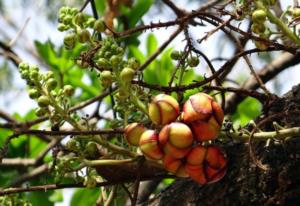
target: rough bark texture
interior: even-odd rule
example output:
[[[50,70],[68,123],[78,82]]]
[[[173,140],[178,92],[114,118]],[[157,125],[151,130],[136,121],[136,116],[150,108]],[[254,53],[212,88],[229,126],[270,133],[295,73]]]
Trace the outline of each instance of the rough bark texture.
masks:
[[[226,152],[229,160],[227,175],[220,181],[211,185],[201,186],[191,180],[179,180],[163,191],[154,198],[141,205],[160,206],[190,206],[194,205],[205,206],[214,206],[257,205],[266,205],[270,206],[275,205],[300,206],[300,138],[292,138],[283,142],[273,142],[266,148],[266,142],[255,143],[254,147],[257,156],[263,163],[269,166],[269,171],[264,171],[255,166],[249,154],[249,150],[247,144],[243,143],[233,143],[223,146]],[[268,116],[285,112],[290,115],[279,116],[276,121],[288,127],[296,126],[300,126],[300,86],[296,86],[291,91],[281,98],[272,102],[265,106],[263,115]],[[272,121],[268,124],[264,125],[263,129],[273,129]]]

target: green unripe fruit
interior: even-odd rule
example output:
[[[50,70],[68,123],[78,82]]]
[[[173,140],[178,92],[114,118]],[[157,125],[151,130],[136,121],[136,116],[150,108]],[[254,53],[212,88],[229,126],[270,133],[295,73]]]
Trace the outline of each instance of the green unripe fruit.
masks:
[[[188,59],[188,64],[190,67],[194,67],[198,66],[198,65],[200,61],[199,61],[198,57],[194,56],[193,56],[189,58]]]
[[[80,30],[78,34],[79,40],[80,43],[84,43],[90,40],[91,35],[89,31],[87,29],[84,29]]]
[[[255,23],[253,25],[252,23],[251,29],[253,33],[260,34],[264,33],[264,32],[266,28],[264,24],[262,23],[259,24]]]
[[[86,25],[91,28],[93,28],[95,23],[96,19],[92,17],[88,18],[88,20],[86,21]]]
[[[68,96],[73,96],[75,91],[76,90],[72,87],[74,86],[69,85],[65,85],[63,89],[64,94],[66,94]]]
[[[100,20],[96,20],[94,24],[94,27],[93,27],[95,31],[100,32],[104,32],[106,28],[104,21],[99,19]]]
[[[48,111],[43,108],[37,108],[35,112],[38,117],[44,116],[47,112]]]
[[[39,74],[39,72],[35,70],[31,70],[30,73],[30,78],[33,80],[38,80]]]
[[[105,59],[106,58],[110,58],[112,55],[113,54],[109,51],[106,51],[104,54]]]
[[[36,65],[30,65],[30,68],[28,68],[32,71],[37,71],[38,72],[39,71],[39,67]]]
[[[258,23],[263,23],[266,19],[266,17],[267,15],[265,11],[261,9],[259,9],[255,10],[252,14],[252,18],[253,22]]]
[[[172,51],[171,55],[170,55],[173,60],[179,60],[181,56],[180,52],[176,50],[175,50],[173,51]]]
[[[75,23],[79,25],[83,25],[81,24],[84,23],[85,19],[85,15],[83,13],[80,13],[76,14],[76,16],[74,18]]]
[[[101,82],[103,87],[107,88],[107,87],[111,86],[113,78],[112,77],[112,73],[109,71],[103,71],[102,73],[101,71],[100,78]]]
[[[126,88],[120,88],[118,94],[118,98],[122,100],[123,100],[129,97],[130,93]]]
[[[121,58],[119,56],[115,55],[113,55],[112,57],[111,55],[110,61],[113,66],[117,66],[121,61]]]
[[[140,67],[140,63],[137,59],[133,58],[130,58],[128,61],[129,66],[133,69],[136,70]]]
[[[51,78],[48,80],[47,79],[46,86],[48,91],[50,91],[56,88],[57,84],[57,81],[55,79]]]
[[[104,58],[99,58],[97,61],[97,63],[100,67],[105,68],[107,68],[109,66],[109,62]]]
[[[131,82],[132,78],[133,79],[135,72],[132,68],[125,67],[121,72],[120,75],[120,79],[125,82]]]
[[[40,96],[39,92],[35,89],[30,89],[29,92],[29,97],[32,99],[38,98]]]
[[[64,38],[64,45],[66,49],[73,49],[75,45],[76,41],[76,34],[74,33],[71,33],[67,34]]]
[[[40,96],[37,101],[37,102],[40,107],[47,107],[50,103],[50,101],[48,97],[46,96]]]
[[[122,47],[119,47],[116,49],[116,53],[122,55],[124,54],[124,49]]]
[[[70,13],[74,15],[78,13],[80,11],[76,8],[71,8],[70,11]]]
[[[295,18],[300,16],[300,8],[294,8],[292,11],[292,16]]]

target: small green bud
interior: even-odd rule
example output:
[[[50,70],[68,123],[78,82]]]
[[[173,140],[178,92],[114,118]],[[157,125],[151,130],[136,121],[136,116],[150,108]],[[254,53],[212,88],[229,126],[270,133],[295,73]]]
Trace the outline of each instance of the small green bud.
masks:
[[[70,13],[74,15],[78,13],[80,11],[76,8],[71,8]]]
[[[109,58],[113,55],[112,54],[110,51],[106,51],[104,54],[104,57],[108,59]]]
[[[173,51],[172,51],[171,55],[170,55],[173,60],[179,60],[181,56],[180,52],[176,50],[175,50]]]
[[[256,47],[261,50],[266,50],[268,48],[267,45],[266,46],[263,42],[259,41],[256,41],[254,42]]]
[[[63,23],[67,25],[71,23],[72,22],[72,18],[74,18],[70,15],[66,15],[62,20],[63,20]]]
[[[23,79],[29,79],[29,71],[27,70],[22,71],[20,72],[22,80]]]
[[[107,68],[109,66],[109,62],[104,58],[99,58],[97,61],[97,63],[100,67],[105,68]]]
[[[37,108],[35,112],[38,117],[44,116],[47,112],[47,110],[43,108]]]
[[[54,78],[54,74],[53,71],[48,71],[45,75],[45,80],[47,80],[51,78]]]
[[[90,40],[91,35],[89,31],[87,29],[84,29],[80,30],[78,34],[79,40],[80,43],[84,43]]]
[[[114,56],[111,56],[110,61],[113,66],[117,66],[121,61],[120,57],[116,55],[112,55]]]
[[[40,96],[39,92],[35,89],[30,89],[29,92],[29,97],[32,99],[38,98]]]
[[[59,10],[59,14],[66,14],[68,10],[69,9],[65,6],[61,7]]]
[[[95,21],[94,26],[94,30],[101,33],[102,32],[104,32],[106,28],[104,21],[99,19],[100,20]]]
[[[28,68],[32,71],[36,71],[39,72],[39,67],[36,65],[30,65],[30,68]]]
[[[58,31],[62,31],[60,32],[65,31],[67,30],[67,26],[65,24],[61,23],[59,23],[57,27]]]
[[[47,80],[46,85],[48,91],[50,91],[56,88],[57,84],[57,81],[53,78],[51,78]]]
[[[261,9],[259,9],[255,10],[252,14],[252,18],[253,22],[258,23],[263,23],[266,19],[266,17],[267,15],[265,11]]]
[[[71,151],[78,151],[80,149],[79,146],[79,142],[73,139],[70,139],[66,144],[66,148]]]
[[[264,33],[264,32],[266,28],[264,24],[263,23],[257,24],[258,23],[253,23],[251,27],[252,32],[257,34],[261,34]]]
[[[129,66],[133,69],[136,70],[140,67],[140,63],[137,59],[133,58],[130,58],[128,61]]]
[[[74,33],[71,33],[67,34],[64,38],[64,45],[66,49],[73,49],[75,45],[76,41],[76,34]]]
[[[86,177],[85,182],[84,180],[84,185],[88,188],[95,188],[97,186],[97,182],[96,182],[95,178],[90,177]]]
[[[132,78],[133,79],[135,72],[132,68],[126,67],[121,71],[120,75],[120,79],[125,82],[131,82]]]
[[[76,90],[72,87],[74,86],[69,85],[65,85],[63,89],[64,94],[65,94],[70,97],[71,96],[73,96],[75,91]]]
[[[99,153],[97,145],[95,142],[88,142],[88,144],[86,146],[85,151],[89,158],[90,157],[97,157],[98,153]]]
[[[96,19],[92,17],[88,18],[88,20],[86,21],[86,25],[91,28],[93,28],[95,23]]]
[[[189,58],[188,59],[188,64],[190,67],[194,67],[198,66],[199,62],[199,61],[198,57],[194,56],[193,56]]]
[[[30,69],[29,68],[29,64],[24,62],[21,62],[19,65],[19,69],[22,71]]]
[[[103,87],[107,88],[107,87],[111,86],[113,78],[112,77],[112,73],[109,71],[103,71],[102,73],[101,71],[100,78],[101,82]]]
[[[40,107],[47,107],[50,103],[50,101],[48,97],[46,96],[40,96],[37,101],[37,102]]]
[[[78,25],[82,25],[84,23],[85,19],[85,15],[82,13],[77,13],[75,17],[74,18],[75,23]]]
[[[39,72],[35,70],[31,70],[30,73],[30,78],[33,80],[38,80],[39,76]]]
[[[118,93],[117,94],[117,98],[119,98],[121,100],[127,99],[128,98],[130,94],[128,90],[123,88],[120,88]]]
[[[116,53],[122,55],[124,54],[124,49],[122,47],[119,47],[116,49]]]
[[[292,16],[295,18],[300,16],[300,8],[294,8],[292,11]]]
[[[54,114],[50,116],[50,120],[52,123],[56,123],[62,120],[62,117],[61,116],[57,114]]]

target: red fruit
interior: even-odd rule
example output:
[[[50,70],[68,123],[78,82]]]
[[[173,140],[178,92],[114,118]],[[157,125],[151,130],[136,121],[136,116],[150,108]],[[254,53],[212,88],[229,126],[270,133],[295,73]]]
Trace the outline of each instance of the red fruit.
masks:
[[[188,175],[185,171],[183,162],[182,161],[182,160],[174,158],[173,156],[169,155],[166,154],[163,159],[163,164],[165,169],[170,172],[174,174],[179,177],[188,177]]]
[[[153,123],[159,125],[164,125],[169,123],[175,121],[179,114],[179,105],[176,99],[169,95],[164,94],[160,94],[156,96],[155,96],[152,101],[149,105],[149,116]]]
[[[187,163],[185,166],[185,170],[188,175],[195,181],[203,185],[207,183],[206,177],[204,171],[203,165],[191,165]]]
[[[143,132],[147,130],[146,129],[142,124],[136,123],[132,123],[127,125],[124,131],[124,135],[128,143],[135,146],[138,146],[139,144],[140,139]]]
[[[190,147],[183,149],[181,149],[177,148],[168,142],[164,145],[163,149],[164,153],[172,156],[175,158],[179,159],[185,157],[189,152],[191,148]]]
[[[204,147],[200,145],[192,149],[188,155],[187,154],[186,160],[188,164],[193,165],[199,165],[203,164],[204,161],[207,153],[207,151],[206,147]]]
[[[224,114],[220,106],[208,95],[204,93],[197,93],[197,94],[190,96],[188,100],[185,103],[183,107],[182,118],[184,122],[189,124],[191,128],[196,139],[200,141],[204,141],[216,139],[218,135],[221,128],[224,117]]]
[[[139,143],[140,148],[144,155],[150,159],[154,160],[158,160],[162,159],[164,154],[163,153],[158,144],[158,134],[153,130],[146,130],[141,136]]]

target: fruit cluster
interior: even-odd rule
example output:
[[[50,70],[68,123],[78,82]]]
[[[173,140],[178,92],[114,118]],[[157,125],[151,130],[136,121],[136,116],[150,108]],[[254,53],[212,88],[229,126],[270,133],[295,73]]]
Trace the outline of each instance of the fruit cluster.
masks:
[[[212,145],[204,146],[204,142],[216,139],[221,128],[224,116],[223,112],[219,105],[208,95],[204,93],[198,93],[193,95],[184,103],[182,112],[180,114],[180,107],[176,99],[171,96],[164,94],[160,94],[154,97],[148,108],[149,117],[154,124],[158,127],[162,127],[160,131],[147,129],[145,126],[139,123],[131,123],[125,128],[124,135],[129,144],[139,147],[145,156],[151,160],[161,160],[166,170],[180,177],[190,177],[197,182],[201,184],[206,184],[218,181],[225,175],[227,162],[221,150],[216,146]]]

